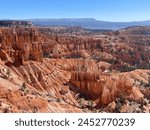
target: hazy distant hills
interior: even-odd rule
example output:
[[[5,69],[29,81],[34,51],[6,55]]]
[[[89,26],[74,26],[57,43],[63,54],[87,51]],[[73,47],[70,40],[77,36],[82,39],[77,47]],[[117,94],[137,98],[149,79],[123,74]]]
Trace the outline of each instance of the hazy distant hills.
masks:
[[[116,22],[100,21],[95,19],[89,18],[74,18],[76,19],[68,18],[62,19],[64,18],[60,19],[29,19],[34,25],[43,26],[80,26],[84,28],[93,29],[114,29],[112,30],[124,28],[132,26],[150,26],[150,20],[145,21],[141,21],[137,22],[138,21],[130,22]]]
[[[69,18],[62,18],[60,19],[34,19],[18,20],[0,20],[0,26],[4,26],[17,25],[17,26],[24,25],[32,25],[30,24],[37,26],[67,26],[72,27],[79,26],[83,28],[90,29],[104,29],[113,30],[125,28],[133,26],[150,26],[150,20],[144,21],[125,22],[114,22],[102,21],[91,18],[73,18],[75,19]]]

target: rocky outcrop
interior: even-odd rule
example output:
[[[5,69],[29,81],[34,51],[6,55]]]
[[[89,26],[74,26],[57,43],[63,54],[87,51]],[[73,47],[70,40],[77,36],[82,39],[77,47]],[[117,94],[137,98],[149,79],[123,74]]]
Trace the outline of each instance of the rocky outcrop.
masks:
[[[32,60],[38,61],[42,62],[43,58],[42,55],[42,41],[39,39],[41,38],[39,34],[37,34],[35,29],[33,28],[27,28],[21,29],[23,28],[8,29],[10,28],[5,29],[1,28],[0,31],[0,58],[6,62],[11,62],[13,65],[18,66],[24,64],[25,61]]]
[[[105,74],[85,73],[78,73],[80,72],[72,73],[72,75],[70,81],[73,84],[81,90],[81,92],[87,94],[85,95],[89,95],[94,99],[98,99],[99,101],[97,105],[100,106],[107,105],[112,102],[116,100],[118,98],[130,99],[134,101],[140,102],[142,98],[143,99],[144,99],[144,95],[139,87],[135,85],[136,79],[134,79],[133,75],[134,75],[139,71],[133,71],[133,72],[118,74],[113,75],[109,74]],[[149,71],[144,71],[146,72],[140,71],[138,72],[144,74],[148,78],[149,74]],[[147,82],[148,79],[146,81],[149,85],[149,82]],[[140,77],[141,75],[139,74],[138,76]],[[140,80],[140,78],[137,79]]]
[[[69,76],[68,72],[64,72],[57,68],[49,64],[50,65],[46,64],[45,63],[41,64],[37,62],[30,62],[23,65],[25,66],[21,66],[18,68],[14,67],[10,68],[1,63],[0,66],[0,110],[3,112],[79,112],[83,111],[79,109],[76,104],[78,104],[74,98],[74,94],[71,93],[66,83],[69,77],[67,76]],[[64,92],[66,93],[61,93]]]
[[[0,26],[5,27],[21,27],[22,26],[23,27],[28,26],[32,26],[32,22],[28,21],[23,21],[9,20],[0,20]]]

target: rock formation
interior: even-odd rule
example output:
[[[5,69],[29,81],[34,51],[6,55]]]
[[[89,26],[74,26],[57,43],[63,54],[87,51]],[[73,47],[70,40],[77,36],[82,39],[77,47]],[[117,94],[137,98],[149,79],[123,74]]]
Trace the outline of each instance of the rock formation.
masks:
[[[0,57],[3,61],[4,59],[6,63],[9,62],[16,66],[23,65],[25,61],[32,60],[33,60],[37,61],[42,62],[43,58],[42,55],[42,42],[40,39],[40,35],[37,34],[34,28],[17,28],[13,29],[7,28],[8,29],[2,28],[0,30],[0,46],[1,44],[0,51]]]
[[[30,26],[28,27],[32,26],[32,22],[28,21],[23,21],[17,20],[19,21],[13,20],[0,20],[0,26],[5,27],[21,27]]]
[[[134,34],[137,30],[127,29],[116,32],[93,34],[80,35],[80,31],[75,33],[79,35],[69,35],[64,30],[59,33],[59,28],[53,28],[23,27],[18,27],[8,28],[0,28],[0,112],[150,112],[150,88],[149,47],[146,41],[150,39],[144,35],[149,35],[139,33],[135,35],[142,35],[148,39],[143,41],[145,45],[140,45],[133,40]],[[138,32],[142,32],[140,28]],[[74,32],[73,28],[70,30]]]

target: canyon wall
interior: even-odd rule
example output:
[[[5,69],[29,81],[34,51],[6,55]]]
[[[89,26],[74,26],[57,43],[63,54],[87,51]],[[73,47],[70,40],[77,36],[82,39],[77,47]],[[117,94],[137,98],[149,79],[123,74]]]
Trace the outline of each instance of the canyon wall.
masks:
[[[36,30],[33,28],[16,28],[12,29],[8,28],[1,28],[0,31],[0,58],[8,64],[12,64],[16,66],[23,65],[25,61],[32,60],[33,60],[37,61],[42,62],[43,58],[42,55],[42,43],[40,34],[36,33]]]

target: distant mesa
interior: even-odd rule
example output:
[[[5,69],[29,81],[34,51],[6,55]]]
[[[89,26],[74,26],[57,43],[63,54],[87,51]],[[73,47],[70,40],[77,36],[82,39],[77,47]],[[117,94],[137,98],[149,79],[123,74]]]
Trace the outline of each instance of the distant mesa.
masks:
[[[0,26],[3,27],[11,27],[15,26],[13,27],[22,26],[32,26],[32,22],[30,21],[23,21],[17,20],[19,21],[15,20],[0,20]]]
[[[98,20],[91,18],[63,18],[55,19],[57,18],[51,19],[44,19],[40,18],[38,19],[34,19],[16,20],[0,20],[0,26],[6,27],[19,26],[30,26],[35,25],[33,26],[48,27],[79,27],[87,29],[93,29],[112,30],[116,30],[130,27],[135,26],[150,26],[150,20],[145,21],[141,21],[125,22],[116,22],[104,21]]]
[[[60,18],[58,19],[29,19],[30,22],[31,20],[33,24],[37,26],[68,26],[70,27],[75,26],[79,26],[83,28],[90,29],[104,29],[115,30],[129,27],[134,26],[150,26],[150,20],[145,21],[141,21],[125,22],[116,22],[104,21],[98,20],[91,18]]]

